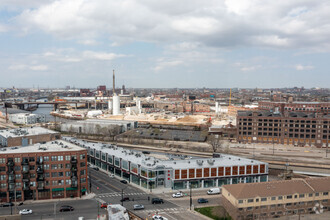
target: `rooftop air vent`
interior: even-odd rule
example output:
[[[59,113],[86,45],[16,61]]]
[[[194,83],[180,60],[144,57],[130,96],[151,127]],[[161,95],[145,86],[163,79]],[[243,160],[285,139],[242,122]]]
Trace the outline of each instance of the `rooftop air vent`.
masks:
[[[212,159],[208,159],[207,162],[211,165],[215,164],[214,163],[214,160]]]
[[[204,161],[202,160],[196,160],[196,162],[198,165],[202,165]]]

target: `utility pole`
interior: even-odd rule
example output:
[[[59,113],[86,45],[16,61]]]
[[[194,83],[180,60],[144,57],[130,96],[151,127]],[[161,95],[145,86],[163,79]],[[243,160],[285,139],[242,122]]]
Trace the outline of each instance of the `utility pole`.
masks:
[[[91,174],[90,169],[88,170],[89,174],[89,190],[91,194],[92,189],[92,185]]]
[[[123,190],[125,189],[122,189],[121,196],[121,204],[123,207]]]

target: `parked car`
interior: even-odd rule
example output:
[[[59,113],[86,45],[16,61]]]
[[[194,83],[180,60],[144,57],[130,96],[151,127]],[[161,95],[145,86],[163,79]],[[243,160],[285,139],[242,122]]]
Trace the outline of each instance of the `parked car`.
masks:
[[[173,199],[174,198],[178,198],[183,197],[183,193],[182,192],[179,192],[172,194]]]
[[[7,203],[3,203],[2,206],[3,207],[8,207],[13,206],[15,205],[11,202]]]
[[[99,168],[97,167],[93,167],[94,170],[99,171]]]
[[[115,175],[110,173],[108,176],[111,178],[115,177],[113,176]]]
[[[152,198],[152,204],[163,204],[164,203],[163,199],[157,198]]]
[[[62,212],[69,211],[73,211],[74,209],[72,206],[64,205],[65,206],[61,206],[59,211]]]
[[[198,201],[198,203],[208,203],[208,200],[203,198],[199,198]]]
[[[135,204],[134,206],[133,204],[133,209],[136,210],[140,210],[144,209],[144,205],[140,204]]]
[[[162,216],[158,215],[153,215],[152,218],[152,220],[168,220],[168,219]]]
[[[24,215],[28,214],[32,214],[32,210],[30,209],[22,209],[24,210],[20,210],[19,213],[19,214]]]
[[[102,203],[100,206],[100,208],[107,208],[108,204],[106,203]]]
[[[120,202],[129,201],[130,201],[129,197],[123,197],[120,201]]]
[[[125,184],[129,183],[125,180],[120,180],[121,183]]]

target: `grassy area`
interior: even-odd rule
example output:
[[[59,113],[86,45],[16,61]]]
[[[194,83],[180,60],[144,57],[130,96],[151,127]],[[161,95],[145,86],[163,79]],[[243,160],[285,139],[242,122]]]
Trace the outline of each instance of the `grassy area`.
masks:
[[[217,206],[213,207],[209,207],[197,208],[194,210],[206,216],[215,220],[231,220],[232,218],[230,217],[222,206]]]

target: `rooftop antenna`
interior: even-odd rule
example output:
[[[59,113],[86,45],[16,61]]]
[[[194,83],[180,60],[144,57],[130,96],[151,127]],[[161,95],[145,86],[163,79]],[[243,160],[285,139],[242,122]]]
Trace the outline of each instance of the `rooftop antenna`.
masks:
[[[115,70],[113,70],[113,95],[115,95]]]

